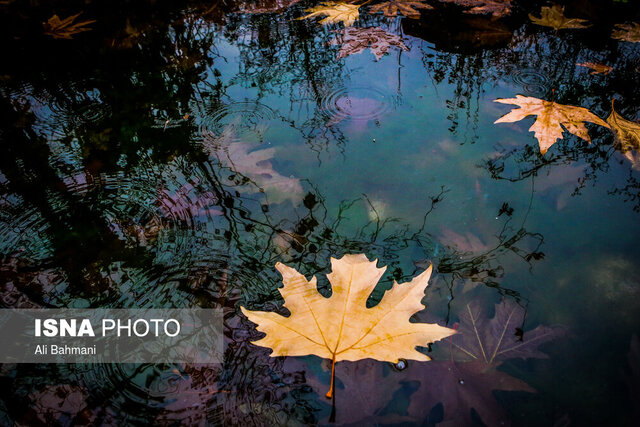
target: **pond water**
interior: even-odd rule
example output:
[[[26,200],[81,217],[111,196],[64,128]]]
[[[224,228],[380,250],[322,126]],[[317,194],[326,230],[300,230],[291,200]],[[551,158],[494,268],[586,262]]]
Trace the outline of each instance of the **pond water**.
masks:
[[[551,3],[508,1],[431,1],[414,18],[373,13],[377,2],[361,3],[356,22],[319,22],[328,15],[301,19],[319,2],[291,0],[232,1],[224,2],[6,2],[0,6],[4,52],[0,75],[0,211],[1,297],[3,307],[223,308],[226,356],[222,365],[17,364],[1,366],[0,417],[2,425],[299,425],[332,423],[359,425],[634,425],[640,414],[640,274],[635,270],[640,260],[640,178],[634,140],[591,120],[586,126],[591,143],[570,132],[571,123],[544,155],[531,127],[537,116],[507,123],[493,123],[518,105],[493,102],[518,95],[586,109],[603,121],[611,114],[612,100],[620,117],[637,125],[640,114],[640,42],[611,38],[616,25],[640,22],[634,1],[566,1],[564,15],[591,23],[588,28],[552,28],[531,22]],[[504,339],[522,343],[524,350],[472,362],[459,352],[452,337],[418,348],[434,361],[338,362],[334,401],[324,398],[330,382],[330,361],[315,356],[270,358],[270,350],[250,343],[262,336],[239,308],[286,313],[279,290],[283,280],[274,267],[279,261],[317,279],[324,296],[329,296],[330,258],[361,253],[388,269],[368,302],[374,306],[395,281],[406,282],[433,264],[434,270],[422,301],[426,308],[411,319],[466,330],[469,310],[477,310],[478,330],[488,348]],[[83,12],[73,22],[96,21],[63,31],[48,20],[56,13],[61,19]],[[469,13],[476,4],[499,6],[494,13]]]

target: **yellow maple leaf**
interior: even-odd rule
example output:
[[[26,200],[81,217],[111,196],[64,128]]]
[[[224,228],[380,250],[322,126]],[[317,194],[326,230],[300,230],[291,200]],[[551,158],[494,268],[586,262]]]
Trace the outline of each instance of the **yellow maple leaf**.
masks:
[[[299,20],[313,18],[319,16],[327,16],[319,22],[324,25],[342,22],[345,27],[350,26],[359,18],[359,9],[361,5],[338,2],[332,1],[321,3],[323,4],[304,10],[311,13],[299,18]]]
[[[396,363],[401,358],[428,362],[429,357],[415,349],[454,334],[455,330],[433,324],[408,322],[411,316],[425,307],[420,303],[432,271],[432,266],[408,283],[394,284],[375,307],[367,308],[367,300],[387,267],[376,268],[376,260],[370,262],[364,254],[347,255],[339,259],[331,258],[332,272],[327,275],[332,287],[332,295],[327,299],[318,292],[316,277],[309,281],[294,269],[279,263],[275,265],[283,277],[284,287],[279,290],[285,301],[284,306],[292,313],[288,318],[273,312],[250,311],[241,306],[242,311],[266,336],[253,344],[273,349],[271,356],[292,356],[315,355],[332,360],[332,387],[326,396],[331,397],[334,381],[335,363],[342,360],[353,361],[368,358]]]
[[[609,116],[606,120],[615,134],[619,149],[622,151],[626,158],[630,160],[636,169],[638,165],[638,160],[636,154],[630,151],[640,149],[640,124],[625,119],[616,112],[614,108],[615,98],[612,102],[612,110]]]
[[[416,9],[433,9],[433,7],[425,3],[421,0],[391,0],[372,6],[370,9],[370,13],[383,12],[384,16],[391,18],[395,18],[398,13],[409,18],[416,19],[420,17],[420,12]]]
[[[608,124],[585,108],[561,104],[532,97],[527,97],[516,94],[516,98],[502,99],[497,99],[493,102],[517,105],[522,108],[515,109],[497,120],[493,123],[515,122],[519,121],[530,115],[538,116],[536,120],[529,130],[535,132],[535,137],[538,139],[541,153],[544,154],[558,139],[562,139],[563,129],[589,142],[591,140],[584,122],[588,121],[609,128]]]
[[[91,30],[91,28],[85,28],[86,25],[96,22],[95,20],[91,20],[76,22],[74,23],[75,19],[82,13],[78,13],[61,20],[55,13],[46,23],[43,23],[44,33],[53,37],[54,38],[71,39],[71,36],[78,33]]]
[[[564,16],[564,6],[554,5],[551,7],[542,7],[541,12],[541,17],[536,17],[532,14],[528,15],[532,22],[535,24],[554,28],[556,31],[560,29],[572,29],[587,28],[592,25],[587,23],[589,22],[584,19],[571,18],[571,19]]]

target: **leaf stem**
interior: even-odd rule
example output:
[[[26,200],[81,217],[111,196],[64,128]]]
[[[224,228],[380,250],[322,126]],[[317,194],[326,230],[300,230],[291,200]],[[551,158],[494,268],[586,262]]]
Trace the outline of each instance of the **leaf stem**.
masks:
[[[332,361],[331,378],[331,382],[330,389],[325,395],[327,399],[331,399],[334,393],[335,389],[335,383],[334,379],[335,375],[335,369],[336,357],[335,353],[334,353]]]

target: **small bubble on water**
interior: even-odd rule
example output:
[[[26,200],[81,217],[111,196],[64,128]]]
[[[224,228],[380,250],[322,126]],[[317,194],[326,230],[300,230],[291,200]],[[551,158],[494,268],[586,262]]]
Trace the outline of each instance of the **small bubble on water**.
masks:
[[[408,363],[407,361],[403,359],[399,359],[399,360],[394,366],[395,369],[400,371],[404,370],[408,367]]]

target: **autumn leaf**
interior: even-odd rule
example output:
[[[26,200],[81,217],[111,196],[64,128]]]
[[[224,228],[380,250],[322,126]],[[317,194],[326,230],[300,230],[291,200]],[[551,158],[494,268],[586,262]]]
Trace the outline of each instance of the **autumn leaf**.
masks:
[[[616,24],[611,36],[612,38],[624,41],[631,42],[640,42],[640,24],[634,22],[630,24]]]
[[[613,67],[604,64],[591,62],[587,62],[583,63],[576,63],[576,65],[584,67],[590,68],[594,71],[590,72],[591,75],[600,74],[604,74],[606,75],[610,73],[613,69]]]
[[[529,14],[529,17],[534,24],[555,28],[556,31],[560,29],[573,29],[588,28],[592,24],[588,24],[588,20],[574,18],[570,19],[564,16],[564,6],[554,5],[551,7],[542,7],[541,12],[541,17],[536,17],[532,14]]]
[[[614,132],[619,149],[623,152],[626,158],[631,161],[635,168],[638,164],[638,159],[633,151],[640,149],[640,124],[625,119],[616,112],[614,107],[615,98],[612,102],[612,110],[609,116],[606,120]]]
[[[351,26],[359,17],[359,10],[360,5],[332,1],[321,3],[323,4],[304,10],[311,13],[299,18],[299,20],[313,18],[319,16],[327,16],[319,22],[324,25],[331,24],[343,23],[345,27]]]
[[[435,361],[413,370],[413,366],[407,370],[409,375],[414,370],[413,378],[420,377],[425,384],[413,395],[406,411],[416,420],[423,419],[427,414],[427,410],[437,403],[441,402],[444,410],[444,420],[448,425],[463,426],[474,426],[479,425],[472,415],[472,409],[486,426],[506,426],[510,424],[508,415],[494,396],[494,391],[516,391],[534,393],[534,389],[525,382],[480,361],[463,363],[455,363],[448,361]]]
[[[299,205],[302,200],[304,193],[299,179],[292,177],[286,177],[274,170],[271,160],[276,152],[276,148],[270,148],[252,151],[252,145],[242,141],[233,142],[233,126],[227,126],[220,136],[209,132],[203,132],[203,145],[210,155],[215,157],[223,164],[236,173],[244,176],[248,182],[243,183],[252,183],[256,185],[241,187],[248,192],[265,192],[269,198],[269,203],[279,203],[289,200],[295,205]]]
[[[371,13],[383,12],[384,16],[391,18],[395,18],[399,14],[411,18],[416,19],[420,17],[420,12],[416,9],[433,9],[433,7],[425,3],[421,0],[392,0],[377,4],[372,6],[369,11]]]
[[[479,414],[485,424],[491,426],[508,425],[508,416],[493,395],[493,390],[534,392],[533,388],[521,380],[479,362],[463,363],[453,363],[449,361],[432,361],[428,363],[404,362],[409,366],[401,371],[392,370],[389,366],[369,360],[346,362],[336,366],[336,394],[340,397],[336,401],[336,424],[341,425],[388,425],[404,423],[403,425],[423,425],[424,420],[432,415],[434,406],[443,405],[442,422],[446,425],[464,426],[473,425],[470,414],[472,408]],[[307,384],[320,395],[330,383],[330,370],[310,369],[311,363],[302,363],[298,360],[288,359],[285,363],[285,372],[300,372],[305,374]],[[408,387],[412,388],[406,411],[399,413],[387,409],[395,394]]]
[[[460,314],[459,334],[454,335],[451,340],[454,350],[454,359],[461,361],[480,361],[487,364],[497,365],[504,360],[515,358],[547,358],[547,356],[536,348],[543,343],[558,337],[564,333],[564,329],[558,326],[550,327],[540,325],[532,330],[524,332],[522,326],[524,315],[524,309],[510,299],[495,305],[495,313],[493,319],[488,319],[480,304],[474,301],[468,304]]]
[[[434,324],[408,322],[411,316],[425,307],[420,303],[432,271],[432,266],[410,282],[399,285],[395,281],[393,286],[376,306],[367,309],[367,300],[386,268],[376,268],[376,261],[370,262],[364,254],[346,255],[340,259],[331,258],[332,272],[327,275],[332,288],[331,298],[326,298],[318,292],[316,277],[309,281],[294,269],[279,263],[275,265],[283,277],[284,286],[280,291],[285,301],[284,307],[292,313],[288,318],[276,313],[253,311],[241,307],[242,311],[266,336],[253,344],[273,349],[271,356],[292,356],[315,355],[332,360],[332,384],[327,396],[331,396],[333,388],[333,374],[336,362],[346,360],[353,361],[369,358],[381,361],[397,362],[401,358],[428,362],[429,357],[415,349],[454,334],[454,330]]]
[[[388,50],[392,45],[406,51],[409,50],[404,43],[400,36],[390,33],[378,27],[356,28],[353,27],[335,31],[339,35],[329,42],[332,45],[340,45],[340,49],[337,58],[340,59],[353,54],[359,53],[370,47],[372,52],[378,61]]]
[[[433,412],[433,408],[441,403],[444,411],[441,422],[445,425],[474,425],[471,415],[472,408],[487,426],[509,425],[508,415],[494,397],[494,391],[521,391],[533,393],[534,389],[525,382],[498,369],[503,361],[514,358],[544,358],[548,356],[538,350],[538,346],[564,333],[564,328],[557,326],[552,327],[540,326],[520,334],[525,310],[512,301],[497,304],[495,316],[489,320],[478,303],[473,303],[460,314],[459,332],[441,345],[448,347],[452,340],[453,360],[418,363],[407,362],[404,370],[393,370],[388,366],[367,360],[337,365],[336,393],[341,397],[336,403],[336,422],[340,424],[360,425],[367,424],[422,424]],[[304,371],[307,383],[318,392],[325,389],[329,381],[328,370],[311,369],[308,363],[302,363],[298,360],[286,360],[285,371]],[[389,405],[396,393],[410,386],[411,392],[406,409],[399,413],[394,413]],[[484,358],[482,350],[490,355]],[[475,360],[469,353],[478,356]],[[466,350],[461,351],[456,345]]]
[[[97,21],[94,20],[81,21],[76,23],[72,22],[82,13],[78,13],[61,20],[55,13],[46,23],[43,23],[44,33],[58,39],[72,39],[72,35],[82,32],[91,30],[91,28],[86,28],[85,26]]]
[[[497,18],[508,15],[511,11],[511,0],[440,0],[441,2],[454,3],[462,7],[471,9],[465,10],[465,13],[474,14],[490,14],[494,17]]]
[[[535,132],[535,136],[539,142],[541,154],[544,154],[558,139],[562,139],[563,129],[589,142],[591,140],[584,122],[591,122],[609,128],[608,124],[585,108],[560,104],[532,97],[527,97],[516,94],[516,98],[502,99],[497,99],[493,102],[517,105],[522,108],[513,110],[493,123],[517,122],[532,114],[538,117],[529,130]]]
[[[238,6],[238,12],[250,14],[258,14],[281,13],[293,5],[299,2],[301,0],[259,0],[255,2],[241,2]]]

